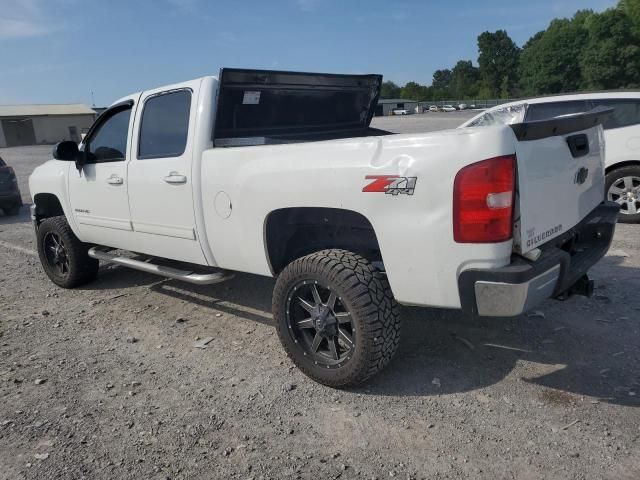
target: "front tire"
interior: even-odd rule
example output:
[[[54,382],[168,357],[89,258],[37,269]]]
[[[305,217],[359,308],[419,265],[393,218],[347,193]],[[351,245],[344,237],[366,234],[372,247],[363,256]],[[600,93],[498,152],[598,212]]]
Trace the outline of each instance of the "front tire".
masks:
[[[620,223],[640,223],[640,165],[630,165],[614,169],[606,175],[605,188],[607,200],[617,202],[621,207],[618,219]]]
[[[360,383],[378,373],[391,361],[399,345],[400,335],[399,307],[393,296],[385,275],[374,268],[371,263],[361,256],[348,251],[335,249],[317,252],[298,259],[289,264],[278,277],[273,296],[273,311],[279,337],[289,357],[303,373],[318,382],[331,387],[343,387]]]
[[[74,288],[94,280],[97,276],[99,264],[98,260],[89,257],[87,253],[88,247],[75,236],[64,216],[46,218],[39,226],[37,233],[37,245],[39,257],[44,270],[53,283],[63,288]]]

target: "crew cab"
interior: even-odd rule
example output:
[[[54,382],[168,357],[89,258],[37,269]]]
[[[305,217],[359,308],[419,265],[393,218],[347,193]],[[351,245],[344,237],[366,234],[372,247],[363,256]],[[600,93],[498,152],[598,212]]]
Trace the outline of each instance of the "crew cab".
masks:
[[[128,95],[112,104],[96,121],[80,145],[66,141],[55,146],[52,159],[36,169],[29,179],[38,251],[44,271],[56,285],[72,289],[97,277],[99,260],[201,285],[222,282],[238,271],[274,277],[273,313],[279,337],[290,358],[303,372],[318,382],[337,387],[360,382],[380,371],[394,356],[400,339],[399,304],[461,309],[474,316],[517,316],[547,298],[591,293],[593,285],[585,273],[607,252],[615,227],[619,205],[602,202],[604,179],[602,126],[611,110],[603,109],[545,121],[417,134],[394,134],[369,127],[383,82],[380,75],[342,75],[233,69],[224,69],[217,75]]]

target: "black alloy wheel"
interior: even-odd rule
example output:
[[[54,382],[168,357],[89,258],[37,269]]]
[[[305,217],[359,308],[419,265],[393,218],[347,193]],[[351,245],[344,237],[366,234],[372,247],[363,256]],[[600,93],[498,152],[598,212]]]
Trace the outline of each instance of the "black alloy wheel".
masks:
[[[315,365],[323,366],[327,368],[338,368],[345,364],[352,356],[357,341],[351,315],[336,293],[330,287],[320,284],[316,281],[303,281],[293,287],[289,293],[286,314],[289,331],[295,341],[303,350],[303,354],[311,359]]]

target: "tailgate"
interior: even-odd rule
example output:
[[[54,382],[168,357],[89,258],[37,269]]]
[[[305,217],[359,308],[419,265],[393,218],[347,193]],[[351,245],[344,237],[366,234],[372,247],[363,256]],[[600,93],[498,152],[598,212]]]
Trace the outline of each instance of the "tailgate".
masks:
[[[517,195],[514,228],[514,250],[519,253],[526,253],[544,244],[575,226],[604,200],[604,142],[601,124],[613,110],[598,108],[585,113],[532,122],[511,125],[517,139],[516,149],[517,163]]]

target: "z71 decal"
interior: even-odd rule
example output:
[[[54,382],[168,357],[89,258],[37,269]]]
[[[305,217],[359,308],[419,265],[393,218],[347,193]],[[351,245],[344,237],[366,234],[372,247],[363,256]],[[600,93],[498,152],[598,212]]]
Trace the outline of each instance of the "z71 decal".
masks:
[[[403,177],[392,175],[366,175],[365,180],[373,180],[363,188],[362,192],[372,192],[389,194],[394,196],[402,194],[407,195],[412,195],[414,194],[417,177]]]

